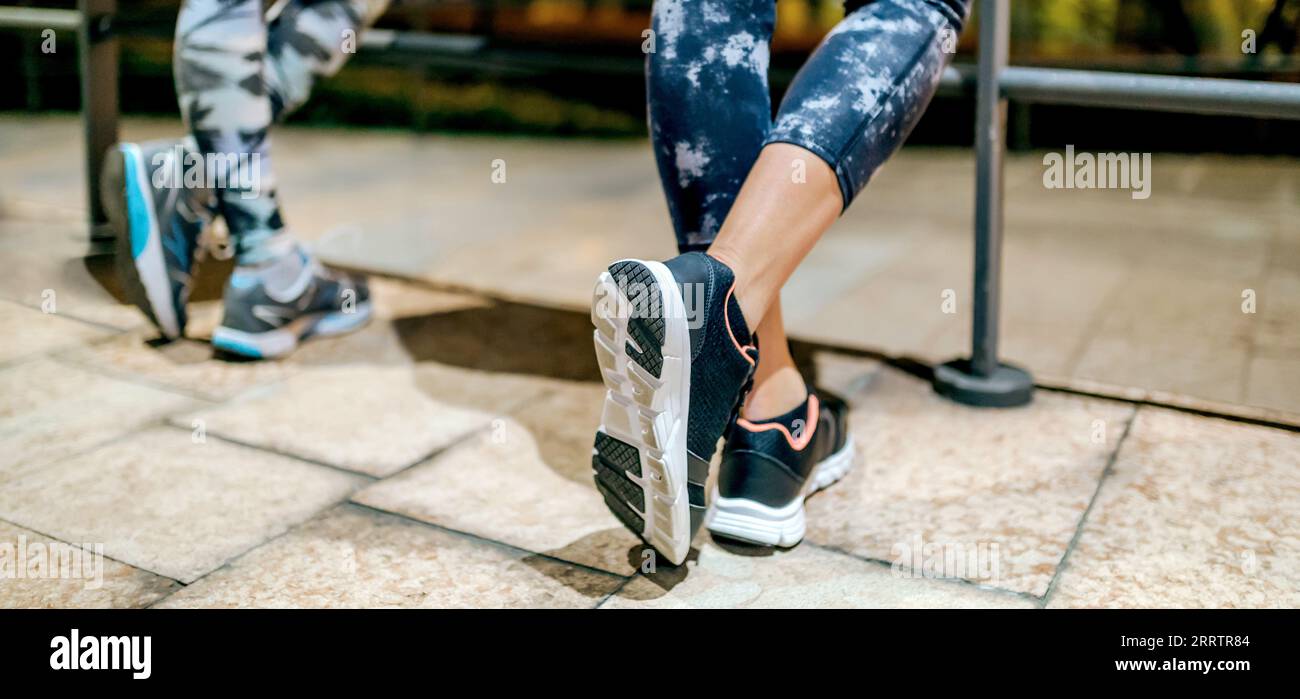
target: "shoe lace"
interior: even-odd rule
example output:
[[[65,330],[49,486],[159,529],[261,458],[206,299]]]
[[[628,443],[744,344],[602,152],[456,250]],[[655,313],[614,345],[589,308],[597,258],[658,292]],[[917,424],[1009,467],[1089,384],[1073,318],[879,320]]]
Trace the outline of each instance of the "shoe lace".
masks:
[[[223,226],[218,226],[210,223],[202,228],[198,238],[196,249],[196,260],[200,261],[210,256],[212,259],[222,261],[230,259],[234,256],[234,246],[227,229]]]
[[[179,213],[190,220],[202,222],[196,243],[195,258],[199,262],[209,256],[216,260],[228,260],[234,256],[234,246],[227,228],[216,224],[216,218],[213,213],[216,207],[215,196],[207,192],[207,201],[196,202],[187,197],[181,197],[176,203]],[[190,196],[203,196],[197,193]]]

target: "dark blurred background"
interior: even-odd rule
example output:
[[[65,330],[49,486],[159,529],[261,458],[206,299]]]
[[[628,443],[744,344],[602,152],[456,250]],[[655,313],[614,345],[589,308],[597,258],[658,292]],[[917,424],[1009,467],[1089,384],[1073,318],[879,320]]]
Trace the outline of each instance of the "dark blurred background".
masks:
[[[360,125],[413,129],[610,137],[644,137],[642,31],[649,25],[650,0],[396,0],[377,27],[421,39],[404,48],[364,48],[335,79],[324,82],[293,122]],[[1012,59],[1015,64],[1300,82],[1300,0],[1014,0]],[[1011,104],[1011,147],[1055,146],[1067,142],[1086,148],[1168,151],[1300,154],[1300,132],[1295,122]],[[120,0],[116,30],[122,37],[122,110],[129,114],[177,114],[170,66],[171,37],[179,0]],[[0,110],[73,111],[78,108],[76,51],[41,54],[39,33],[0,30]],[[771,79],[778,96],[807,54],[842,15],[840,0],[779,0]],[[970,144],[973,105],[963,96],[942,96],[935,103],[913,135],[913,143]],[[974,62],[977,16],[962,37],[956,62]],[[72,8],[76,2],[4,0],[3,4]],[[1257,52],[1243,52],[1243,32],[1254,31]]]

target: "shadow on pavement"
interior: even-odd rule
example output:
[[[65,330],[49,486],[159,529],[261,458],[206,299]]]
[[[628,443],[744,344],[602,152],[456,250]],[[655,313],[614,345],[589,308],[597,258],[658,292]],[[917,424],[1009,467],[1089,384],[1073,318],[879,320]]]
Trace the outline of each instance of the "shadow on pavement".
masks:
[[[570,311],[504,301],[499,301],[492,305],[429,315],[395,319],[393,324],[404,347],[413,359],[485,371],[521,374],[577,381],[600,382],[600,376],[592,348],[592,326],[586,315]]]

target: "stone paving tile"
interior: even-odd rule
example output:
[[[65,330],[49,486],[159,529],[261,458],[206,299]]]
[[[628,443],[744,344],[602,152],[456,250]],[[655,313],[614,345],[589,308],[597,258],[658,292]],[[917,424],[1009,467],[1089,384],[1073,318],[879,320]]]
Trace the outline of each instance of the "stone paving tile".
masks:
[[[48,314],[38,309],[0,300],[0,328],[4,329],[6,340],[0,344],[0,365],[47,353],[80,345],[110,336],[112,331],[52,313]]]
[[[1048,604],[1054,607],[1295,607],[1300,605],[1300,459],[1300,434],[1143,406],[1100,492]]]
[[[83,366],[92,371],[180,391],[214,401],[224,401],[256,387],[273,384],[293,373],[293,367],[283,362],[271,361],[245,361],[215,357],[211,345],[187,339],[161,344],[151,341],[155,334],[151,328],[147,331],[127,333],[109,340],[61,354],[59,359]]]
[[[0,490],[0,518],[67,541],[103,543],[106,556],[188,584],[234,556],[282,532],[330,504],[346,498],[362,481],[361,477],[213,439],[196,445],[189,430],[159,426],[6,482]]]
[[[38,309],[51,298],[60,315],[124,330],[146,325],[147,320],[136,308],[120,301],[113,294],[120,294],[113,276],[112,259],[108,256],[85,257],[88,249],[84,214],[76,212],[70,218],[44,211],[33,212],[33,220],[18,220],[7,208],[0,216],[0,258],[6,261],[4,276],[0,276],[0,297]]]
[[[1300,384],[1300,350],[1271,353],[1258,352],[1250,360],[1247,370],[1248,376],[1244,391],[1243,401],[1248,405],[1274,409],[1287,412],[1292,418],[1286,422],[1300,422],[1300,393],[1297,389]]]
[[[176,419],[177,424],[187,427],[201,419],[208,434],[378,477],[394,473],[490,424],[493,414],[460,408],[421,391],[409,367],[341,366],[300,371],[281,384],[239,400]]]
[[[0,444],[0,483],[129,432],[142,425],[192,407],[196,401],[190,398],[97,375],[79,368],[40,358],[0,370]]]
[[[863,280],[898,262],[900,257],[912,253],[915,238],[927,233],[922,222],[919,226],[916,218],[878,214],[871,220],[871,235],[858,235],[856,230],[846,230],[842,227],[832,227],[800,264],[781,292],[781,302],[793,320],[814,318],[821,309],[862,284]],[[844,259],[853,259],[857,263],[851,266],[842,264]]]
[[[433,362],[420,362],[413,368],[412,377],[415,386],[427,396],[460,409],[486,412],[501,418],[544,394],[572,384],[566,381],[525,374],[505,373],[450,366]]]
[[[1300,273],[1276,271],[1268,277],[1263,288],[1257,291],[1257,310],[1254,344],[1256,348],[1275,353],[1287,352],[1294,356],[1300,357],[1300,306]],[[1300,245],[1296,245],[1295,253],[1300,255]],[[1292,382],[1291,387],[1298,386]],[[1296,411],[1300,413],[1300,405]]]
[[[798,309],[788,309],[790,332],[801,337],[833,343],[864,347],[890,354],[911,354],[922,359],[934,359],[935,349],[927,340],[948,328],[959,328],[963,323],[956,316],[943,313],[941,306],[945,289],[953,289],[965,297],[969,275],[967,266],[954,263],[960,256],[948,247],[940,247],[936,241],[934,249],[923,256],[913,249],[902,255],[900,261],[867,278],[856,287],[825,303],[817,313],[804,318]]]
[[[1005,254],[1005,285],[1003,290],[1000,351],[1005,358],[1027,368],[1035,374],[1063,375],[1070,372],[1077,357],[1087,344],[1095,321],[1105,302],[1130,273],[1127,267],[1112,260],[1098,260],[1095,255],[1077,255],[1066,269],[1055,263],[1061,254],[1054,241],[1031,241],[1009,246]],[[960,326],[967,344],[969,339],[972,305],[968,301],[959,307]],[[963,288],[961,297],[969,301],[971,291]],[[965,354],[969,353],[969,345],[964,343]]]
[[[3,556],[5,581],[0,586],[0,608],[139,608],[149,605],[180,587],[176,582],[93,553],[86,549],[68,550],[69,545],[20,527],[0,521],[0,552]],[[51,551],[51,544],[59,548]]]
[[[1163,392],[1219,403],[1238,404],[1242,402],[1244,390],[1241,382],[1250,361],[1247,346],[1240,344],[1230,349],[1198,345],[1189,339],[1185,340],[1168,337],[1152,342],[1131,337],[1099,336],[1089,341],[1074,376],[1087,380],[1095,380],[1127,386],[1142,385],[1148,393]]]
[[[641,560],[641,540],[626,530],[608,510],[590,480],[592,437],[599,422],[604,388],[595,384],[576,384],[528,404],[512,418],[495,423],[491,429],[406,472],[372,485],[354,496],[354,500],[367,505],[619,574],[634,572]]]
[[[1180,339],[1200,337],[1202,344],[1218,346],[1233,344],[1251,338],[1256,322],[1254,315],[1243,312],[1243,290],[1254,287],[1258,279],[1204,280],[1192,287],[1187,287],[1180,273],[1138,269],[1117,288],[1103,311],[1099,332],[1103,335],[1113,334],[1146,339],[1169,337]]]
[[[922,545],[951,545],[978,552],[997,546],[997,580],[990,586],[1037,595],[1044,594],[1132,411],[1131,405],[1039,391],[1030,407],[987,411],[961,406],[935,395],[927,382],[868,361],[861,364],[862,377],[844,386],[848,360],[838,359],[839,390],[854,406],[849,424],[860,456],[846,479],[808,501],[808,540],[861,556],[892,563],[920,537]]]
[[[593,572],[484,541],[473,540],[406,519],[354,506],[341,506],[323,514],[166,599],[159,607],[249,607],[332,608],[417,607],[422,608],[593,607],[624,582],[619,577]]]
[[[428,315],[462,309],[490,305],[489,300],[471,295],[433,289],[399,279],[384,277],[370,277],[371,296],[374,303],[377,317],[390,320],[394,318]]]
[[[689,558],[684,568],[662,568],[652,574],[635,576],[619,593],[603,605],[601,609],[656,608],[1031,608],[1037,605],[1031,600],[1006,593],[981,589],[963,582],[896,575],[889,567],[807,545],[774,553],[767,549],[722,545],[709,541],[702,545],[696,558]]]
[[[1242,312],[1242,290],[1254,285],[1240,280],[1204,280],[1189,288],[1177,274],[1143,269],[1118,286],[1102,313],[1100,322],[1072,372],[1077,377],[1177,393],[1223,402],[1241,402],[1242,382],[1248,358],[1256,316]]]

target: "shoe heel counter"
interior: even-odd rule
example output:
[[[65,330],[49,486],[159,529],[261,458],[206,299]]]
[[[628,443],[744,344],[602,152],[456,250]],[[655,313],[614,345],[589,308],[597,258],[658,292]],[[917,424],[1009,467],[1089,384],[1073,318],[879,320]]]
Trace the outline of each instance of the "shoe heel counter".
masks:
[[[799,496],[803,486],[803,479],[771,456],[755,449],[750,445],[735,448],[736,439],[733,435],[723,456],[718,478],[718,495],[723,498],[751,500],[770,507],[782,507]],[[744,429],[735,431],[743,434]]]

